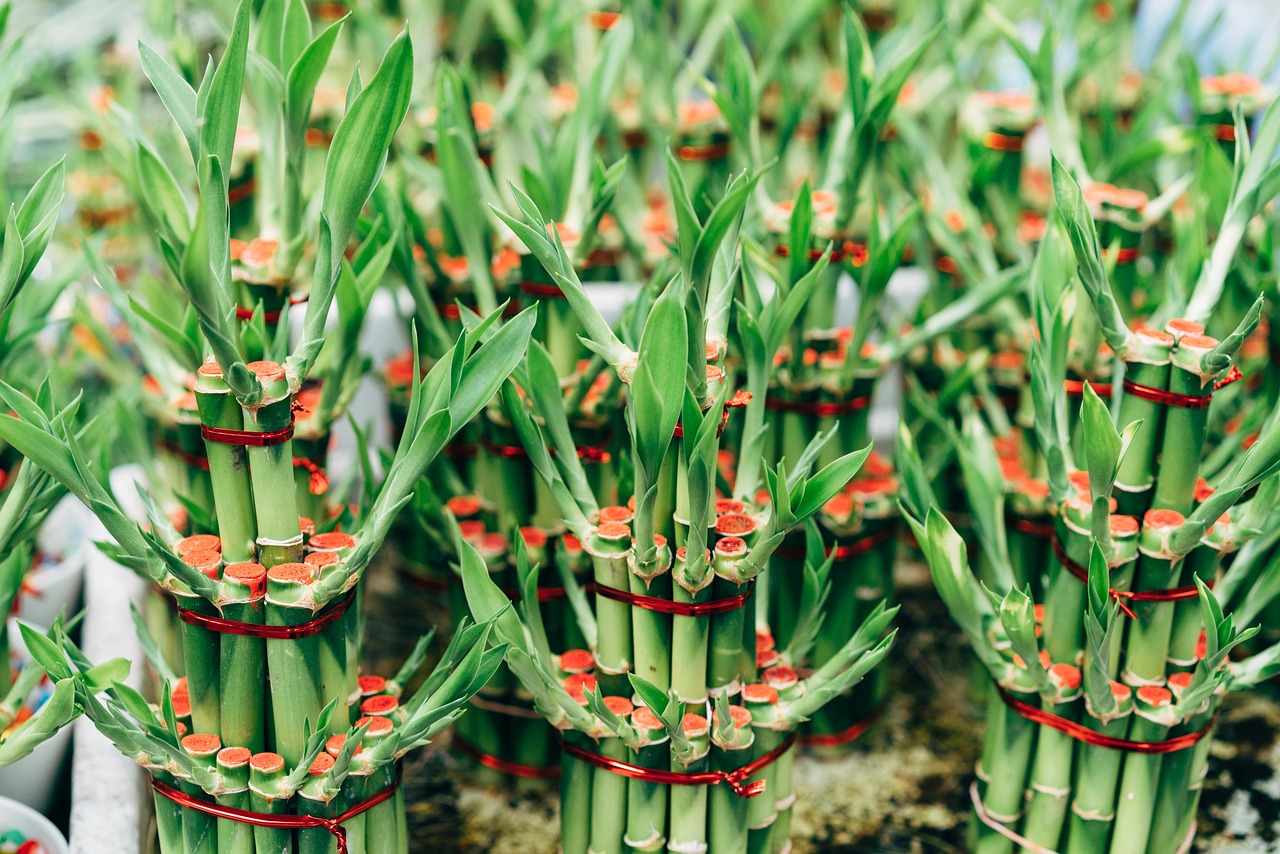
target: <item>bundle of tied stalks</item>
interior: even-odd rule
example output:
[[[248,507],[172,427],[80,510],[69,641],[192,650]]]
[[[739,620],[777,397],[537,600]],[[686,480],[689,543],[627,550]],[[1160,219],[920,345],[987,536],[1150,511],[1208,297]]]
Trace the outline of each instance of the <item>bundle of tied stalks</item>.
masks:
[[[294,756],[225,741],[219,734],[194,730],[190,704],[180,683],[153,705],[124,683],[130,663],[120,659],[94,667],[58,624],[45,637],[23,626],[24,640],[74,708],[80,709],[126,756],[138,762],[150,776],[161,852],[253,853],[409,852],[403,791],[400,787],[399,759],[460,719],[467,701],[500,665],[505,646],[486,647],[491,625],[463,625],[436,665],[413,694],[404,694],[405,685],[421,667],[429,637],[423,640],[395,679],[362,678],[360,709],[344,714],[335,698],[313,717],[298,721],[301,750]]]
[[[811,441],[789,472],[785,462],[738,473],[734,496],[717,495],[717,464],[721,435],[732,410],[745,409],[741,458],[760,457],[765,398],[733,393],[722,366],[728,350],[729,296],[739,277],[738,223],[758,175],[733,179],[706,220],[698,218],[678,167],[668,173],[680,221],[678,273],[664,286],[645,290],[633,311],[639,346],[633,350],[609,327],[586,296],[558,234],[528,196],[515,191],[522,218],[503,217],[562,290],[586,333],[583,340],[628,386],[626,412],[633,495],[626,505],[599,506],[587,484],[544,352],[535,344],[526,362],[502,391],[504,407],[535,468],[592,565],[594,604],[565,565],[560,573],[595,665],[584,673],[551,649],[536,602],[539,572],[516,554],[522,594],[515,612],[474,549],[462,548],[462,573],[469,606],[480,619],[496,618],[497,635],[510,646],[507,663],[540,714],[562,732],[562,832],[565,851],[683,850],[706,851],[783,850],[789,842],[791,733],[833,697],[851,688],[885,656],[893,637],[883,635],[896,609],[880,607],[846,637],[833,658],[802,681],[793,670],[821,634],[831,563],[814,528],[802,585],[800,622],[788,647],[775,650],[768,636],[767,586],[755,582],[789,531],[806,523],[846,485],[868,456],[869,447],[839,457],[814,472],[830,432]],[[740,312],[738,322],[776,343],[790,322],[777,299]],[[772,352],[747,364],[750,384],[767,389]]]
[[[903,508],[928,560],[941,596],[996,685],[988,704],[988,728],[974,793],[973,847],[976,851],[1040,850],[1165,852],[1189,848],[1216,713],[1225,695],[1273,676],[1278,649],[1231,661],[1229,655],[1256,634],[1222,609],[1245,588],[1262,600],[1274,589],[1254,569],[1225,569],[1229,555],[1265,531],[1276,510],[1280,412],[1269,408],[1257,441],[1218,472],[1206,456],[1206,426],[1215,391],[1228,377],[1239,350],[1258,323],[1260,303],[1221,341],[1204,335],[1196,320],[1176,317],[1179,305],[1163,305],[1167,331],[1144,325],[1128,330],[1110,286],[1094,224],[1078,184],[1055,163],[1056,195],[1077,264],[1068,266],[1057,228],[1047,233],[1031,277],[1033,333],[1030,357],[1037,467],[1045,474],[1053,531],[1049,566],[1009,544],[1003,516],[1005,486],[993,447],[977,429],[968,434],[966,481],[973,499],[985,570],[979,583],[957,534],[937,510],[914,449],[905,438],[901,461],[909,487]],[[1067,423],[1065,384],[1071,307],[1086,295],[1104,336],[1126,371],[1115,415],[1086,383],[1079,418],[1080,455],[1073,454]],[[1206,318],[1216,301],[1245,222],[1260,208],[1259,187],[1273,186],[1276,169],[1242,145],[1226,220],[1183,306],[1189,318]],[[1259,135],[1273,147],[1280,120],[1274,110]],[[1197,483],[1201,473],[1215,475],[1213,487]],[[1032,597],[1043,590],[1043,607]]]

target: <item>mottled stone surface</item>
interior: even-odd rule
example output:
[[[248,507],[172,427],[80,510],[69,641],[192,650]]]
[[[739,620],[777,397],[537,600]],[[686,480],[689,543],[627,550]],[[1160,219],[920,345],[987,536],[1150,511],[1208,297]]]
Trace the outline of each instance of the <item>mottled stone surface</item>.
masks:
[[[962,852],[968,815],[968,788],[982,738],[982,709],[973,700],[976,683],[970,654],[919,569],[906,574],[900,635],[893,662],[898,691],[885,718],[846,755],[836,759],[805,757],[796,766],[797,805],[793,825],[794,852]],[[546,797],[500,794],[466,783],[470,761],[452,754],[445,739],[409,759],[405,774],[415,850],[536,854],[556,851],[557,822],[554,793]],[[1201,811],[1196,851],[1240,853],[1280,851],[1280,745],[1276,739],[1280,705],[1272,696],[1233,697],[1223,712]],[[446,616],[442,607],[425,605],[421,594],[409,594],[390,566],[382,565],[371,577],[370,649],[377,649],[380,670],[392,670],[409,648],[419,630]]]

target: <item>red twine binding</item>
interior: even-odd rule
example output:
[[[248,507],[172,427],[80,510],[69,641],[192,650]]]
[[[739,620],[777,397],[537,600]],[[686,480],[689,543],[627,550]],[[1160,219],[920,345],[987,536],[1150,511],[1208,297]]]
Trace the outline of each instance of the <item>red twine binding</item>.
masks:
[[[291,626],[280,626],[245,623],[178,608],[179,617],[188,624],[209,629],[218,633],[278,640],[290,640],[316,635],[343,616],[355,599],[356,591],[354,586],[342,600],[305,623]]]
[[[528,457],[527,450],[521,445],[499,445],[486,438],[484,442],[486,449],[495,456],[506,459],[519,458],[523,459]],[[582,462],[590,464],[608,464],[611,460],[611,453],[604,448],[589,446],[576,448],[577,456]],[[555,457],[555,448],[549,446],[547,450],[551,456]]]
[[[868,245],[851,241],[846,241],[832,247],[829,263],[836,264],[849,260],[854,268],[863,267],[869,257]],[[816,263],[824,255],[824,250],[810,249],[808,253],[808,260],[812,263]],[[775,251],[779,257],[790,257],[790,247],[785,245],[779,245]]]
[[[821,418],[837,416],[866,409],[871,403],[871,396],[860,396],[838,401],[798,401],[775,397],[766,398],[766,410],[780,412],[791,412],[810,415]]]
[[[154,778],[150,779],[151,786],[158,794],[180,806],[218,818],[258,827],[290,830],[294,829],[323,828],[336,838],[338,854],[348,854],[346,831],[341,825],[393,797],[400,784],[399,773],[387,788],[359,802],[337,817],[329,818],[304,815],[278,815],[259,813],[220,804],[187,794]]]
[[[158,449],[175,457],[189,467],[205,471],[210,471],[210,465],[207,457],[200,456],[186,451],[177,444],[166,439],[160,439],[155,443]]]
[[[235,205],[249,199],[254,195],[256,188],[256,179],[250,178],[242,184],[229,188],[228,195],[228,201],[229,205]]]
[[[520,281],[519,288],[522,293],[539,298],[546,299],[568,299],[558,285],[528,281]]]
[[[1174,588],[1137,591],[1120,591],[1110,587],[1109,593],[1117,602],[1124,613],[1132,619],[1137,619],[1136,615],[1126,602],[1131,601],[1158,602],[1171,602],[1197,598],[1198,588],[1192,585]],[[1088,570],[1069,558],[1059,539],[1055,535],[1052,540],[1053,551],[1060,564],[1079,580],[1086,584],[1088,580]],[[1207,588],[1213,589],[1213,581],[1205,582]]]
[[[984,134],[982,141],[983,146],[990,149],[1004,152],[1017,153],[1023,151],[1024,140],[1023,136],[1003,134],[994,131]]]
[[[1066,394],[1071,397],[1083,397],[1084,393],[1085,381],[1066,379],[1063,384]],[[1112,384],[1095,383],[1089,382],[1090,385],[1099,397],[1107,397],[1112,394],[1113,388]]]
[[[680,160],[687,162],[708,162],[726,158],[730,151],[730,141],[719,142],[700,146],[692,145],[682,145],[677,147],[675,153]]]
[[[1041,709],[1023,702],[1014,697],[1001,685],[995,683],[995,688],[1006,705],[1021,716],[1035,723],[1050,727],[1086,744],[1126,752],[1153,755],[1176,752],[1193,746],[1211,732],[1216,722],[1216,716],[1200,730],[1156,742],[1135,741],[1104,735],[1078,723],[1059,717]]]
[[[597,595],[647,610],[668,614],[692,617],[714,615],[744,608],[754,586],[754,579],[747,583],[747,589],[744,593],[718,600],[700,603],[686,603],[635,593],[597,584],[594,591]]]
[[[1006,516],[1006,524],[1016,531],[1043,539],[1054,538],[1056,530],[1053,524],[1016,515],[1009,512]]]
[[[727,784],[737,796],[747,798],[754,797],[764,792],[767,784],[764,780],[746,783],[749,778],[776,760],[792,747],[796,740],[794,734],[772,750],[748,764],[730,772],[718,771],[686,773],[646,768],[593,753],[561,739],[562,750],[568,755],[601,769],[632,779],[667,785],[706,785]]]
[[[1207,409],[1212,403],[1212,393],[1199,396],[1185,395],[1138,384],[1127,378],[1123,381],[1125,391],[1139,398],[1164,405],[1190,409]],[[1243,378],[1243,374],[1238,367],[1233,365],[1226,375],[1212,386],[1214,392]]]
[[[250,320],[253,316],[255,309],[242,306],[236,306],[236,319],[243,321]],[[268,324],[275,324],[279,322],[282,312],[278,311],[265,312],[263,316],[264,322]],[[308,300],[308,295],[301,295],[295,297],[291,296],[288,303],[290,307],[304,303]]]
[[[1116,265],[1124,265],[1132,263],[1140,256],[1140,248],[1136,247],[1120,247],[1116,253],[1115,261]],[[1104,259],[1108,258],[1111,250],[1103,248],[1102,255]]]
[[[804,745],[816,747],[837,747],[846,745],[858,739],[870,729],[885,714],[886,706],[882,704],[867,717],[838,733],[805,733],[798,736],[799,742]]]
[[[1219,124],[1214,126],[1215,137],[1220,141],[1227,142],[1234,142],[1236,139],[1236,130],[1234,125]]]
[[[527,779],[551,780],[560,778],[560,769],[556,767],[544,767],[527,765],[504,759],[486,753],[454,732],[453,743],[458,749],[472,757],[483,766],[510,775]]]
[[[877,531],[848,544],[839,545],[824,552],[829,556],[834,555],[837,561],[843,560],[862,555],[894,537],[896,530],[895,525],[886,524]],[[796,559],[801,559],[807,557],[807,550],[798,548],[790,549],[779,548],[774,552],[780,557]]]
[[[277,430],[261,432],[226,429],[201,425],[201,433],[204,439],[217,443],[250,447],[262,447],[279,445],[291,440],[294,434],[294,424],[292,420],[288,426]]]

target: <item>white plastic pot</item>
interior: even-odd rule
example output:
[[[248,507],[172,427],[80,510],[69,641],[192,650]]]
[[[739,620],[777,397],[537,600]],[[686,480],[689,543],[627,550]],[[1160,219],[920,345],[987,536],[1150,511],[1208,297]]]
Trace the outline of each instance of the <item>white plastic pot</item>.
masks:
[[[0,798],[12,799],[44,814],[50,810],[58,782],[66,767],[72,735],[71,727],[65,727],[48,740],[38,746],[31,754],[12,764],[0,769]],[[26,650],[16,621],[10,620],[7,627],[12,654],[27,661]],[[30,623],[40,631],[44,628]]]
[[[43,847],[45,854],[69,854],[70,849],[66,840],[59,830],[45,817],[30,807],[8,798],[0,797],[0,832],[15,830],[22,834],[26,839],[36,841]]]

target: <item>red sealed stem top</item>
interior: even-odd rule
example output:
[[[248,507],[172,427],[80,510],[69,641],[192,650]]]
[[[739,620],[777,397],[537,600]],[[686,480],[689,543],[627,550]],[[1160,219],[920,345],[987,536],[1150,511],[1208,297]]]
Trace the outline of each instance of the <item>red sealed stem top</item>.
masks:
[[[1120,604],[1121,609],[1131,618],[1137,618],[1126,602],[1131,601],[1160,602],[1172,602],[1196,598],[1199,594],[1195,585],[1174,588],[1133,591],[1122,591],[1111,588],[1108,593]],[[1059,539],[1055,536],[1052,541],[1053,552],[1061,565],[1080,581],[1088,583],[1088,570],[1068,557]],[[1213,582],[1209,581],[1205,584],[1210,590],[1213,586]]]
[[[736,795],[746,798],[755,797],[765,791],[767,781],[761,780],[750,783],[746,782],[750,777],[778,759],[792,747],[796,740],[794,734],[775,748],[757,759],[733,771],[715,771],[686,773],[647,768],[596,754],[561,739],[562,750],[568,755],[615,774],[632,779],[667,785],[715,785],[723,783],[729,786]]]
[[[709,602],[693,603],[681,602],[634,593],[598,584],[594,588],[597,595],[647,610],[674,615],[694,617],[713,615],[728,612],[744,608],[755,584],[754,579],[747,582],[747,589],[744,593]]]
[[[188,624],[209,629],[218,633],[278,640],[296,639],[316,635],[343,616],[355,599],[356,588],[352,587],[342,599],[324,610],[313,619],[301,624],[289,626],[281,626],[246,623],[178,608],[179,617]]]
[[[1003,702],[1011,709],[1030,721],[1050,727],[1086,744],[1125,752],[1155,755],[1180,751],[1193,746],[1211,732],[1216,722],[1216,716],[1200,730],[1156,742],[1133,741],[1104,735],[1078,723],[1060,717],[1019,700],[997,683],[996,688]]]
[[[156,779],[151,779],[151,786],[157,793],[180,806],[219,818],[257,827],[287,829],[323,828],[335,837],[339,854],[348,853],[346,830],[341,825],[392,797],[400,785],[400,778],[398,773],[396,779],[385,789],[357,803],[340,815],[332,818],[303,815],[280,815],[259,813],[227,806],[182,792]]]
[[[1212,403],[1212,393],[1199,396],[1185,395],[1141,385],[1126,378],[1123,383],[1125,391],[1139,398],[1164,405],[1190,409],[1207,409]],[[1212,391],[1216,391],[1243,378],[1243,374],[1238,367],[1233,365],[1226,375],[1212,386]]]

